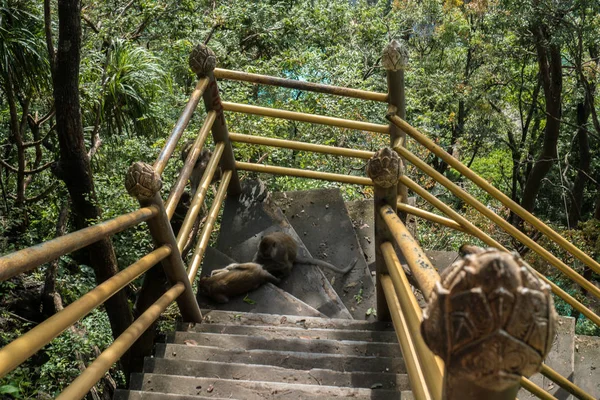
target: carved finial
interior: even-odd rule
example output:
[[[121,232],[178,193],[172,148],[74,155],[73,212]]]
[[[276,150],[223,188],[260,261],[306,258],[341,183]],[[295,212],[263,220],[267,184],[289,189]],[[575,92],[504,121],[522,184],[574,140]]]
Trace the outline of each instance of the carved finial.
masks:
[[[382,57],[382,63],[385,69],[392,71],[404,70],[408,64],[408,49],[404,42],[394,39],[386,46],[383,52]]]
[[[154,170],[152,166],[143,162],[134,162],[129,168],[125,180],[125,185],[127,190],[130,195],[135,197],[139,200],[146,200],[151,198],[162,188],[162,181],[160,175]]]
[[[485,249],[463,245],[462,250],[465,255],[444,271],[429,300],[421,327],[423,338],[432,351],[445,361],[447,370],[458,379],[470,381],[477,386],[501,392],[517,384],[521,376],[528,377],[537,372],[551,347],[555,333],[556,315],[549,286],[538,278],[528,264],[517,254],[506,253],[493,248]]]
[[[367,164],[367,174],[372,179],[375,184],[384,188],[387,188],[391,187],[397,183],[400,177],[401,168],[401,164],[399,156],[393,149],[387,147],[377,151]]]
[[[214,52],[208,47],[204,44],[198,44],[192,51],[189,57],[189,63],[190,67],[194,73],[198,76],[207,76],[210,72],[214,70],[216,66],[216,56]]]

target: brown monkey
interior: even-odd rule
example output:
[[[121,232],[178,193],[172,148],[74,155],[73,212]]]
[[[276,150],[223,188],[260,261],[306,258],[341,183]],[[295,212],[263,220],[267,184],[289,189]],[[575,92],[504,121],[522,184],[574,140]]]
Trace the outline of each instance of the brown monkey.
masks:
[[[213,270],[210,277],[202,277],[199,282],[198,287],[200,293],[220,303],[227,303],[231,296],[241,295],[255,289],[268,282],[277,284],[281,281],[264,269],[260,264],[252,263],[233,263],[222,269]]]
[[[468,244],[463,244],[459,249],[459,255],[461,256],[465,256],[471,254],[477,254],[486,251],[486,249],[474,245]]]
[[[287,278],[291,273],[294,263],[307,264],[319,266],[341,274],[345,274],[351,270],[357,262],[359,258],[355,258],[346,268],[339,268],[331,264],[324,261],[312,258],[297,256],[298,246],[294,239],[289,235],[283,232],[276,232],[266,235],[262,238],[257,252],[254,258],[254,262],[261,264],[263,268],[278,278]]]
[[[213,152],[205,148],[203,148],[193,168],[192,173],[190,176],[191,191],[191,196],[193,197],[203,176]],[[181,153],[181,158],[184,164],[194,144],[195,140],[187,140],[183,146]],[[213,183],[221,179],[222,173],[221,167],[218,166],[213,176],[211,183]]]

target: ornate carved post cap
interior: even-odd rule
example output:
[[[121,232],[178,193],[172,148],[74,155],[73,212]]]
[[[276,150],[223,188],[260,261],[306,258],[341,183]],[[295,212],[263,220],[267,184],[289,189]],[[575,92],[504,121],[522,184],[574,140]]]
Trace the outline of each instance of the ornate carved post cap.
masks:
[[[214,52],[208,47],[204,44],[199,44],[194,48],[190,54],[189,59],[189,65],[192,70],[196,75],[201,77],[206,76],[215,69],[217,60]]]
[[[484,249],[464,244],[460,251],[465,255],[441,273],[441,281],[437,282],[426,309],[421,327],[423,338],[432,351],[446,362],[446,373],[459,380],[467,380],[480,387],[500,392],[516,385],[522,375],[528,377],[537,372],[550,349],[555,335],[556,315],[549,285],[539,279],[531,268],[517,253],[511,254],[492,248]]]
[[[401,163],[400,158],[394,150],[388,147],[378,150],[369,161],[367,165],[367,173],[376,185],[385,188],[389,188],[397,184],[401,174]]]
[[[386,70],[393,71],[404,70],[408,64],[409,55],[407,46],[404,42],[394,39],[386,46],[383,52],[382,57],[382,64]]]
[[[125,180],[125,186],[129,194],[139,200],[147,200],[153,197],[162,187],[162,181],[160,175],[155,171],[151,165],[143,162],[134,162],[128,169]]]

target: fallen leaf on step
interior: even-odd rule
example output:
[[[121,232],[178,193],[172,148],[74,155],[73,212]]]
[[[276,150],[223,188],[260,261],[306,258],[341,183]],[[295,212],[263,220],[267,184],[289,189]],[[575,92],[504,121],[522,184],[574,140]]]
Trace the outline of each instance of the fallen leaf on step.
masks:
[[[214,386],[212,384],[208,386],[207,391],[209,393],[210,393],[214,390]]]
[[[358,228],[361,229],[368,228],[369,226],[369,225],[365,223],[365,224],[362,225]]]
[[[355,282],[350,283],[343,288],[346,289],[352,288],[356,286],[357,286],[358,282],[355,281]]]
[[[372,385],[371,388],[372,389],[378,389],[383,387],[382,383],[376,383]]]
[[[186,340],[184,340],[184,343],[189,346],[198,346],[198,345],[197,341],[190,339]]]

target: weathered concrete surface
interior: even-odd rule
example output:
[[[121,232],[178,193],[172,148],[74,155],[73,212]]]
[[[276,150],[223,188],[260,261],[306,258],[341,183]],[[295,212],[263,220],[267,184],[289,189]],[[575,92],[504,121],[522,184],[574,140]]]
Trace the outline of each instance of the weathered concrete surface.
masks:
[[[425,250],[426,255],[438,272],[442,271],[449,266],[458,259],[458,252],[452,251]]]
[[[249,366],[245,364],[204,361],[185,361],[172,359],[146,358],[144,365],[144,372],[148,373],[178,375],[183,376],[196,376],[217,377],[225,379],[246,380],[303,384],[315,384],[327,386],[353,387],[360,388],[369,388],[376,386],[382,389],[397,390],[406,390],[410,389],[407,375],[403,374],[359,372],[343,372],[314,368],[307,370],[288,369],[275,366],[257,365]]]
[[[401,374],[406,373],[403,360],[400,356],[396,358],[382,357],[371,357],[351,356],[340,354],[326,354],[264,350],[227,349],[205,346],[192,346],[173,344],[156,344],[156,351],[157,357],[187,360],[227,362],[278,366],[284,368],[310,370],[315,366],[336,371],[349,371],[378,372]]]
[[[577,335],[575,339],[575,383],[596,399],[600,399],[600,337]]]
[[[359,201],[346,202],[345,204],[352,222],[357,238],[362,249],[363,255],[371,272],[375,272],[375,248],[374,225],[374,209],[372,200],[357,200]]]
[[[184,395],[199,395],[207,397],[236,397],[248,400],[279,399],[295,399],[338,398],[371,399],[383,399],[388,400],[401,399],[401,394],[392,390],[376,389],[352,388],[318,385],[309,385],[273,382],[259,382],[240,380],[223,379],[216,377],[207,378],[165,375],[157,374],[145,374],[140,390],[167,393],[174,393]]]
[[[234,400],[239,399],[234,397],[224,398],[213,397],[195,396],[190,396],[173,394],[163,393],[157,393],[134,390],[125,390],[117,389],[113,397],[113,400],[204,400],[208,399],[213,400]]]
[[[240,335],[200,332],[176,332],[168,336],[169,343],[219,347],[224,348],[241,348],[251,350],[259,349],[268,350],[318,353],[341,354],[355,356],[366,356],[397,357],[402,355],[398,343],[388,343],[357,341],[347,341],[305,338],[268,338],[257,336]]]
[[[270,283],[268,283],[244,296],[239,296],[230,299],[228,303],[223,304],[217,303],[199,293],[196,297],[201,308],[246,312],[251,313],[281,313],[289,315],[324,317],[322,313],[281,289]],[[235,261],[217,250],[210,247],[206,249],[201,276],[209,276],[212,271],[226,266]]]
[[[273,194],[274,200],[301,238],[309,252],[315,257],[341,268],[345,267],[357,260],[354,268],[344,275],[321,268],[352,315],[356,319],[367,319],[367,310],[375,306],[375,287],[367,264],[362,254],[361,247],[356,235],[339,189],[336,188],[278,193]]]
[[[395,333],[391,331],[348,330],[339,329],[303,328],[295,328],[267,326],[249,326],[218,324],[202,323],[189,327],[188,331],[193,332],[208,332],[224,334],[244,334],[254,336],[258,336],[271,339],[278,338],[300,338],[339,340],[350,340],[372,342],[384,342],[397,343],[397,338]]]
[[[557,327],[557,334],[553,342],[552,349],[546,358],[545,363],[563,376],[573,381],[574,361],[574,335],[575,323],[574,318],[559,316]],[[560,400],[570,400],[574,398],[566,391],[552,381],[542,375],[542,374],[538,373],[529,378],[532,382],[544,389]],[[539,398],[522,388],[517,395],[520,400],[536,399]]]
[[[291,327],[310,329],[315,328],[323,329],[364,330],[374,331],[383,330],[393,331],[393,325],[389,322],[367,321],[330,318],[320,318],[282,315],[241,313],[235,312],[202,310],[204,318],[204,323],[208,323],[237,325]]]
[[[236,199],[228,199],[225,204],[220,232],[216,248],[226,255],[240,262],[247,262],[252,260],[255,254],[262,235],[274,231],[283,231],[295,238],[299,246],[299,253],[305,256],[311,257],[300,239],[279,208],[275,205],[267,194],[263,184],[259,181],[244,181],[243,186],[243,193]],[[301,266],[301,268],[294,268],[291,276],[284,280],[279,287],[329,317],[342,318],[352,318],[350,314],[337,294],[318,267],[312,266]]]

